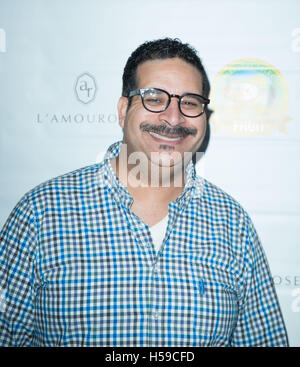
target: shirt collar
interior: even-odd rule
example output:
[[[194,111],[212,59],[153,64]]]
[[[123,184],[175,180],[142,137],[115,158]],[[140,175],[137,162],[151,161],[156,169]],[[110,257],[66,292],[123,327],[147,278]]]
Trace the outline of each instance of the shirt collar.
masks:
[[[128,191],[121,182],[113,169],[111,164],[111,160],[119,155],[123,141],[119,141],[112,144],[108,149],[104,157],[103,161],[103,165],[104,183],[108,188],[117,198],[123,205],[129,209],[132,203],[133,199]],[[183,191],[181,194],[173,203],[181,208],[187,204],[191,198],[198,198],[202,196],[203,188],[203,179],[197,176],[194,164],[191,159],[186,168],[186,183]]]

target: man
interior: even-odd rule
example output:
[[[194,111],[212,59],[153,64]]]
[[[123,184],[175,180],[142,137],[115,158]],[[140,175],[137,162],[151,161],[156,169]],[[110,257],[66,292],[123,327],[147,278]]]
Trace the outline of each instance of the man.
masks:
[[[26,194],[12,212],[1,233],[1,344],[12,346],[287,346],[288,342],[284,324],[267,261],[253,225],[247,214],[234,199],[206,180],[196,176],[193,162],[208,135],[207,112],[209,83],[201,62],[193,48],[175,39],[164,39],[144,43],[128,58],[123,77],[123,92],[118,104],[119,122],[124,131],[123,141],[113,144],[108,150],[103,162],[58,177],[40,185]]]

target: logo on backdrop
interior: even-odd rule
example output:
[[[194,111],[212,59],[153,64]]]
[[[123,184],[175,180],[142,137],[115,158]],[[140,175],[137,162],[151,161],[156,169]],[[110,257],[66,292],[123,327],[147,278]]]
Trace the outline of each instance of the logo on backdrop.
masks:
[[[229,135],[242,136],[265,136],[270,135],[273,131],[277,131],[281,133],[287,133],[286,126],[287,122],[292,119],[286,115],[288,104],[288,90],[286,82],[280,72],[273,66],[261,60],[248,58],[236,61],[227,65],[224,69],[219,72],[212,85],[212,89],[210,98],[214,112],[210,120],[213,132],[224,131]]]
[[[281,293],[282,287],[286,289],[291,288],[290,291],[284,294],[290,294],[291,298],[291,304],[290,302],[291,307],[291,311],[295,313],[299,313],[300,311],[300,275],[276,275],[274,276],[273,277],[273,283],[278,289],[279,293]]]
[[[97,88],[96,82],[94,77],[91,74],[87,73],[83,73],[77,78],[75,86],[75,93],[79,101],[85,104],[87,104],[94,100],[96,94]]]
[[[55,125],[73,126],[82,124],[87,123],[90,125],[94,124],[111,123],[115,123],[119,120],[117,114],[113,113],[90,113],[86,111],[82,113],[80,112],[76,112],[55,113],[50,111],[45,111],[37,113],[36,122],[40,124],[43,123],[49,123]],[[85,105],[89,103],[94,100],[97,90],[97,86],[95,78],[89,73],[86,72],[78,76],[74,85],[74,92],[78,100]]]
[[[6,34],[4,29],[0,28],[0,52],[5,53],[6,51]]]

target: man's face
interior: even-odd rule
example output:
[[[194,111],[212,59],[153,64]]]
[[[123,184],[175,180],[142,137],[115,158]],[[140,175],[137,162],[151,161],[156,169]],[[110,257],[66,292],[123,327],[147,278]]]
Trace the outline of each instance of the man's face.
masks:
[[[123,143],[127,145],[127,149],[128,155],[134,152],[141,152],[146,154],[149,162],[165,166],[173,166],[181,162],[185,152],[195,153],[199,147],[204,137],[206,128],[206,116],[204,112],[200,117],[193,118],[184,116],[180,111],[178,107],[178,98],[171,98],[170,104],[166,110],[162,112],[156,113],[151,112],[145,109],[142,103],[141,95],[137,95],[132,98],[132,102],[130,107],[127,112],[128,99],[121,96],[118,106],[120,126],[124,129]],[[188,92],[202,95],[202,78],[200,72],[192,65],[178,58],[146,61],[138,66],[137,73],[137,89],[146,88],[158,88],[173,94],[181,95]],[[185,133],[180,132],[179,126],[185,128]],[[156,159],[159,153],[160,161]],[[150,153],[158,153],[154,155]]]

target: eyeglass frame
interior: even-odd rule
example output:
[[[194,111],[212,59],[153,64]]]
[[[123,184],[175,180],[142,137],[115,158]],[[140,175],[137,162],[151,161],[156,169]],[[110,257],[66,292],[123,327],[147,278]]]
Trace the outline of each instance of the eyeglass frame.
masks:
[[[150,87],[151,88],[147,88],[137,89],[129,92],[129,93],[127,97],[128,99],[133,97],[136,95],[140,95],[141,97],[143,106],[147,111],[155,113],[160,113],[165,111],[169,106],[171,102],[171,98],[173,97],[178,98],[178,106],[180,113],[186,117],[193,118],[195,118],[201,116],[205,111],[205,109],[210,102],[210,99],[207,98],[199,94],[191,93],[188,92],[183,94],[180,96],[176,94],[171,94],[164,90],[163,89]],[[168,102],[163,110],[159,111],[153,111],[146,107],[144,101],[144,97],[145,91],[147,91],[151,90],[151,89],[160,91],[166,93],[168,96]],[[203,106],[204,104],[203,110],[201,113],[195,116],[190,116],[182,112],[181,107],[181,101],[183,97],[188,96],[195,96],[199,97],[204,100]]]

